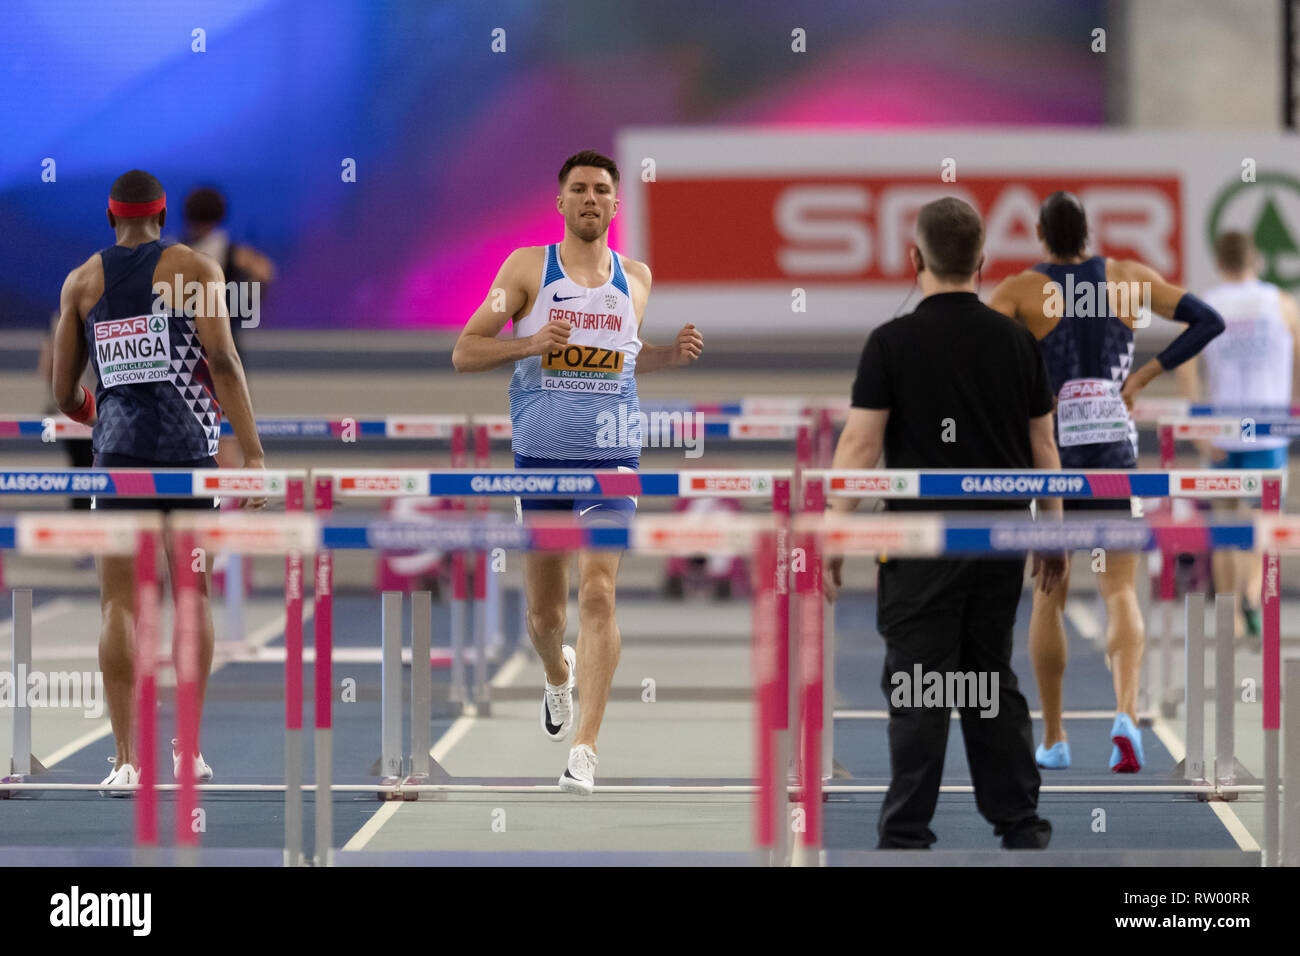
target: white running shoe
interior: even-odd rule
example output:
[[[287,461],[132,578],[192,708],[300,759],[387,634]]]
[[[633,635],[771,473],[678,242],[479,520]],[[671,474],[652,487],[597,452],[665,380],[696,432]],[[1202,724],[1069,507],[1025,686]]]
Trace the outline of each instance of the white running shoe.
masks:
[[[108,757],[109,762],[114,764],[114,768],[106,778],[101,782],[101,786],[111,787],[138,784],[140,780],[140,775],[137,768],[129,764],[124,764],[120,767],[116,766],[115,757]],[[100,795],[118,798],[130,797],[135,792],[132,790],[109,789],[99,791]]]
[[[562,741],[570,734],[575,716],[575,708],[573,698],[573,691],[576,685],[576,654],[572,646],[562,645],[562,653],[569,669],[569,676],[565,683],[558,686],[545,682],[545,687],[541,717],[542,728],[547,737],[554,741]]]
[[[594,786],[594,772],[599,760],[593,750],[588,745],[579,745],[570,749],[566,771],[559,779],[559,785],[562,791],[585,796],[592,793]]]
[[[196,782],[210,782],[213,778],[213,770],[204,760],[200,752],[195,758],[194,767],[194,778]],[[171,742],[172,748],[174,780],[181,782],[181,754],[177,752],[178,739],[173,738]]]

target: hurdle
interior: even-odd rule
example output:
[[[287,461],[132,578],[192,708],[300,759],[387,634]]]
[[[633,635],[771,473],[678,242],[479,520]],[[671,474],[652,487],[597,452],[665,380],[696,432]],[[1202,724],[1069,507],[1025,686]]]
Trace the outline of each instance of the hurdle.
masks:
[[[1117,550],[1144,550],[1184,546],[1194,541],[1216,548],[1252,549],[1258,545],[1277,550],[1300,551],[1300,518],[1272,516],[1255,521],[1227,520],[1204,523],[1183,523],[1134,519],[1068,519],[1059,522],[1010,517],[953,517],[936,514],[886,514],[854,516],[799,515],[795,520],[796,533],[818,534],[826,553],[923,557],[941,554],[984,555],[1023,553],[1030,550],[1069,550],[1098,547]],[[1264,793],[1267,807],[1271,789],[1276,800],[1276,782],[1267,776],[1263,784],[1228,783],[1217,766],[1213,784],[1205,779],[1203,750],[1196,754],[1190,741],[1185,765],[1189,775],[1199,769],[1201,778],[1183,784],[1064,788],[1044,785],[1041,792],[1159,792],[1195,793],[1204,798],[1229,799],[1239,793]],[[802,782],[808,801],[817,803],[821,792],[876,792],[853,786],[823,785],[821,774],[805,772]],[[841,479],[837,490],[843,493],[846,484],[857,493],[857,482],[878,479],[870,472],[833,472],[810,477],[810,482]],[[923,481],[933,489],[975,472],[920,472],[913,484]],[[801,616],[801,642],[821,644],[822,631],[815,615]],[[810,758],[818,749],[817,728],[804,724],[805,767],[815,765]],[[1277,865],[1279,857],[1276,844],[1265,846],[1264,865]],[[820,833],[809,826],[807,847],[819,848]],[[1188,600],[1189,626],[1204,605]],[[1026,476],[1043,472],[980,473],[980,475]],[[1231,695],[1230,685],[1221,686],[1219,693]],[[803,679],[816,683],[816,674]],[[815,685],[806,692],[816,694]]]
[[[646,516],[625,528],[510,523],[468,517],[458,522],[406,523],[384,521],[345,525],[340,514],[323,526],[316,515],[188,514],[172,516],[172,534],[189,533],[198,546],[229,544],[251,552],[386,547],[394,544],[474,550],[502,546],[545,549],[599,547],[665,552],[684,547],[714,550],[754,548],[756,567],[773,567],[771,517],[754,515],[709,522],[684,522],[671,516]],[[1176,543],[1195,533],[1217,546],[1251,547],[1258,541],[1283,551],[1300,551],[1300,521],[1290,517],[1209,526],[1167,526],[1123,519],[1056,524],[1018,519],[953,520],[935,516],[874,515],[828,518],[804,515],[792,527],[800,540],[812,532],[825,553],[995,553],[1033,548],[1106,547],[1130,549],[1159,540]],[[753,780],[731,784],[606,785],[602,792],[674,795],[704,793],[755,795],[755,845],[785,826],[780,774],[762,771],[772,763],[760,746]],[[755,598],[755,700],[760,733],[771,732],[779,661],[773,640],[775,576],[759,573]],[[833,784],[823,788],[817,768],[815,739],[823,730],[811,721],[803,724],[805,775],[791,792],[807,808],[820,804],[823,794],[884,792],[882,785]],[[453,778],[444,783],[396,785],[391,788],[404,799],[424,793],[552,793],[556,788],[521,780],[481,782]],[[328,804],[322,793],[375,791],[374,785],[334,785],[329,776],[331,738],[327,726],[318,738],[317,784],[299,788],[317,793],[319,804]],[[1136,787],[1043,787],[1043,792],[1187,792],[1186,784]],[[84,516],[20,516],[20,520],[55,521],[70,529],[62,538],[84,552]],[[195,785],[195,792],[285,792],[288,800],[293,778],[282,784]],[[815,659],[823,631],[813,615],[801,616],[800,646]],[[802,860],[820,863],[820,817],[814,817],[818,827],[806,827],[801,846]],[[94,784],[24,784],[20,789],[99,790]],[[806,700],[815,698],[816,667],[803,670],[801,696]],[[329,866],[333,859],[327,834],[317,845],[316,863]],[[0,547],[13,546],[22,537],[0,520]],[[1259,793],[1260,786],[1237,784],[1228,790]],[[821,601],[813,573],[810,599]],[[945,786],[942,792],[971,792],[969,787]],[[156,790],[179,791],[182,785],[158,785]],[[318,842],[322,817],[330,816],[318,806]],[[328,643],[321,647],[320,657],[330,655]],[[1297,770],[1287,764],[1288,782]],[[328,689],[322,706],[330,708]]]
[[[457,443],[464,444],[469,417],[462,415],[394,415],[374,417],[335,414],[323,416],[263,418],[256,422],[259,438],[274,441],[328,441],[350,446],[355,444],[371,446],[393,441],[417,445],[430,442],[448,443],[453,452]],[[92,438],[92,427],[74,422],[63,415],[42,417],[0,415],[0,440],[48,443]],[[244,601],[252,582],[245,579],[246,567],[240,555],[226,554],[226,571],[216,573],[215,582],[225,593],[225,625],[219,638],[232,644],[242,641],[244,633]],[[229,421],[222,419],[221,436],[232,436],[234,432]],[[452,467],[464,467],[453,458]]]
[[[312,470],[312,481],[317,490],[317,513],[330,512],[334,499],[374,497],[523,497],[730,496],[770,501],[775,511],[788,506],[792,473],[783,471],[643,471],[635,473],[600,471],[435,471],[355,469]],[[477,613],[474,638],[478,655],[474,686],[465,689],[463,670],[454,667],[464,643],[457,642],[466,625],[466,615],[453,615],[451,619],[452,687],[464,687],[477,716],[491,716],[491,703],[485,667],[477,663],[486,660],[486,613]],[[389,541],[388,547],[427,548],[429,538],[409,530],[424,525],[389,521],[390,533],[377,539]],[[450,547],[454,557],[468,553],[484,554],[496,548],[511,549],[510,543],[521,540],[506,536],[486,548]],[[381,679],[381,688],[401,688],[400,670]],[[383,754],[383,763],[415,763],[415,753],[405,761],[397,754]],[[777,629],[781,646],[788,647],[788,617]],[[486,605],[486,581],[475,587],[480,610]],[[430,759],[429,773],[442,778],[446,771]],[[318,589],[328,603],[328,581],[318,581]],[[328,561],[329,537],[317,559]],[[317,628],[327,626],[328,614],[317,618]],[[417,720],[426,724],[432,715],[426,709]],[[383,661],[401,662],[397,655],[383,654]],[[385,705],[401,713],[399,702]],[[430,518],[431,528],[446,524]],[[494,534],[505,534],[493,523]],[[781,557],[778,562],[784,568],[788,559]],[[399,632],[388,639],[400,640]]]
[[[1292,437],[1300,435],[1300,413],[1294,418],[1285,417],[1293,410],[1286,408],[1234,408],[1222,406],[1188,404],[1184,415],[1160,417],[1158,424],[1161,468],[1174,468],[1176,442],[1220,439],[1241,440],[1253,437]],[[1161,697],[1158,701],[1162,715],[1173,716],[1175,700],[1171,677],[1171,633],[1169,607],[1174,597],[1173,555],[1163,553],[1159,595],[1164,606],[1159,629]],[[1263,487],[1264,511],[1281,510],[1281,487],[1275,488]],[[1263,556],[1265,579],[1270,573],[1270,555]],[[1264,637],[1268,642],[1269,621],[1265,614]],[[1226,469],[1212,469],[1219,474],[1228,474]],[[1274,568],[1272,580],[1277,581],[1277,572]]]
[[[157,643],[159,586],[156,552],[162,527],[131,513],[101,513],[88,522],[85,515],[25,513],[17,515],[11,547],[26,553],[72,555],[98,554],[136,557],[136,617],[137,729],[142,787],[147,793],[135,806],[138,843],[148,854],[157,844],[157,807],[153,797]],[[209,469],[31,469],[0,471],[0,496],[38,495],[45,496],[91,495],[136,498],[250,497],[285,498],[290,507],[300,506],[306,471]],[[197,606],[189,543],[181,540],[172,572],[178,607],[176,639],[178,712],[178,739],[183,765],[190,766],[196,752],[197,714],[194,710],[198,630],[190,626],[186,609]],[[190,851],[197,847],[197,834],[190,826],[189,814],[196,808],[191,774],[180,786],[176,838],[182,861],[193,860]],[[301,674],[301,620],[299,616],[295,652],[292,621],[286,624],[286,695],[292,696],[292,661],[296,652]],[[30,723],[14,722],[14,754],[30,753]],[[31,667],[31,648],[29,639],[22,645],[15,641],[15,666]],[[6,787],[6,795],[24,790],[21,777],[16,787]],[[0,550],[8,543],[0,536]]]

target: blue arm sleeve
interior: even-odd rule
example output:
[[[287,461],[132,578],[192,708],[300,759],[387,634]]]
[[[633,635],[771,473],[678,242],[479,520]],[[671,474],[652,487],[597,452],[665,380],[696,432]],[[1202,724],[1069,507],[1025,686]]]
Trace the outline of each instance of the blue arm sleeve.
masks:
[[[1179,301],[1172,316],[1173,320],[1186,324],[1187,328],[1157,356],[1157,360],[1166,372],[1180,365],[1199,354],[1205,346],[1225,329],[1225,324],[1221,316],[1210,306],[1190,293],[1186,293]]]

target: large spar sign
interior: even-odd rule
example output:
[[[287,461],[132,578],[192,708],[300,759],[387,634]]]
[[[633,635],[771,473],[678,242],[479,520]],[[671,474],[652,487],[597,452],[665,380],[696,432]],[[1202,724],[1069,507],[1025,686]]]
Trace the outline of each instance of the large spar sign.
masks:
[[[970,203],[984,219],[986,237],[980,291],[985,299],[999,280],[1027,269],[1043,257],[1036,231],[1039,204],[1056,189],[1077,193],[1088,212],[1092,253],[1144,261],[1174,284],[1201,291],[1214,282],[1211,239],[1226,226],[1250,230],[1267,251],[1274,275],[1300,280],[1300,188],[1271,171],[1292,161],[1297,144],[1279,135],[1227,138],[1188,134],[994,130],[986,133],[758,131],[695,128],[625,131],[620,138],[620,160],[626,167],[646,170],[653,159],[653,181],[631,176],[623,184],[621,251],[648,262],[655,275],[655,310],[665,323],[695,321],[702,329],[741,334],[863,333],[898,313],[916,278],[909,258],[918,210],[932,199],[953,195]],[[1174,324],[1158,321],[1142,334],[1152,343],[1168,340],[1178,331]],[[1251,156],[1259,179],[1244,181],[1242,156]]]
[[[1035,230],[1040,203],[1058,188],[1077,193],[1091,214],[1093,232],[1108,255],[1146,260],[1177,282],[1181,272],[1179,184],[1175,175],[1088,176],[1077,173],[1062,176],[970,175],[951,185],[940,184],[934,174],[923,177],[904,173],[831,178],[794,174],[778,178],[734,180],[715,176],[663,181],[647,192],[651,232],[647,254],[654,265],[657,282],[770,281],[882,284],[911,283],[914,273],[907,254],[920,208],[935,199],[956,195],[981,212],[986,224],[984,279],[994,282],[1025,270],[1042,258]],[[724,227],[714,230],[698,229],[699,209],[708,209]]]

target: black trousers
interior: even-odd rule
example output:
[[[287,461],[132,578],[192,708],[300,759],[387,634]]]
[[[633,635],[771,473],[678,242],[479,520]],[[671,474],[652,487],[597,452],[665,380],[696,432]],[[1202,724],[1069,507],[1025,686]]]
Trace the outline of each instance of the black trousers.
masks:
[[[877,626],[887,645],[882,687],[891,704],[888,731],[892,777],[878,823],[879,849],[928,848],[937,840],[929,826],[938,800],[950,721],[948,705],[914,706],[919,700],[899,693],[899,689],[915,683],[916,665],[924,672],[977,674],[990,691],[994,674],[997,679],[996,713],[977,704],[958,709],[978,809],[1008,849],[1045,848],[1051,836],[1051,825],[1036,814],[1041,779],[1035,762],[1029,710],[1010,665],[1014,622],[1023,584],[1024,560],[909,559],[886,562],[879,567]]]

